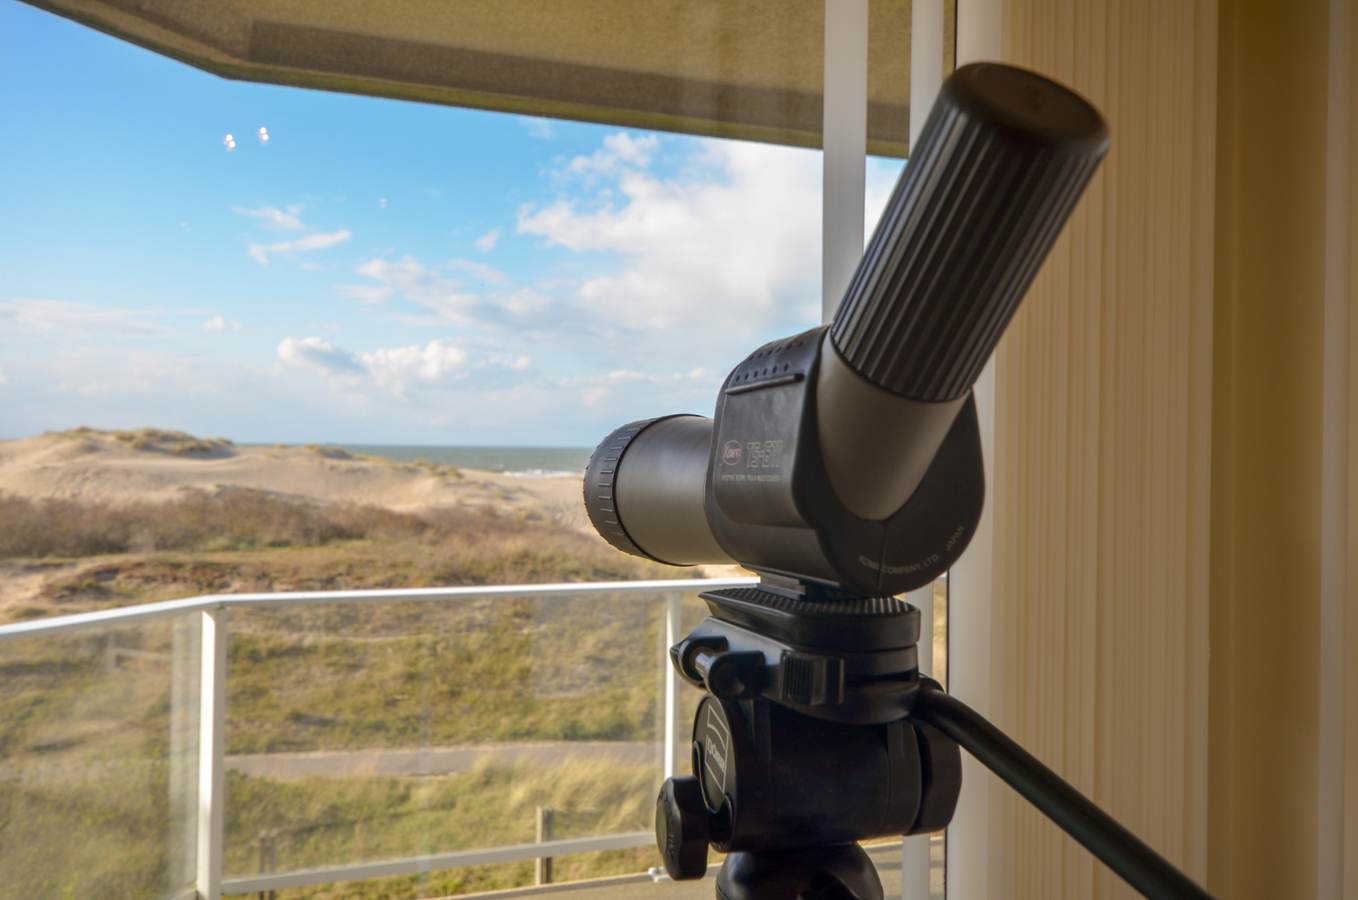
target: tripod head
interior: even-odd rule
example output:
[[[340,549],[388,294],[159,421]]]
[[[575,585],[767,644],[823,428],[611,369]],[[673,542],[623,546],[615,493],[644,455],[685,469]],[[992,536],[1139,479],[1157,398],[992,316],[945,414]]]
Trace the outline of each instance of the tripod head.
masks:
[[[1070,90],[1031,72],[994,63],[963,66],[946,81],[832,324],[764,345],[735,367],[722,385],[713,418],[682,414],[635,422],[613,431],[596,449],[586,470],[584,503],[597,531],[623,552],[677,565],[736,561],[761,574],[759,587],[703,593],[712,614],[670,652],[681,678],[707,692],[695,720],[691,776],[669,778],[657,802],[657,840],[668,871],[676,880],[705,874],[708,845],[728,853],[716,886],[723,900],[882,900],[881,884],[856,840],[940,830],[951,820],[961,786],[960,746],[965,747],[1150,897],[1208,896],[1052,773],[918,671],[919,611],[893,596],[927,585],[959,559],[975,532],[984,502],[984,468],[972,387],[1108,148],[1108,130],[1096,109]]]

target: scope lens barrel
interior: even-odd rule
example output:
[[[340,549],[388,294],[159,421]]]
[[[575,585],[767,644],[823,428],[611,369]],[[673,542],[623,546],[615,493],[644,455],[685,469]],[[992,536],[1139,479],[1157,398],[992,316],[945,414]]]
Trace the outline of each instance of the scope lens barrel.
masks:
[[[833,322],[831,341],[851,370],[898,396],[929,402],[953,401],[969,392],[1110,144],[1107,126],[1095,107],[1069,89],[1034,73],[1002,64],[978,63],[960,68],[947,80]]]
[[[718,545],[706,520],[704,498],[713,424],[710,418],[691,415],[678,415],[630,423],[609,435],[596,449],[587,467],[584,485],[585,507],[595,529],[618,550],[673,565],[734,562]]]

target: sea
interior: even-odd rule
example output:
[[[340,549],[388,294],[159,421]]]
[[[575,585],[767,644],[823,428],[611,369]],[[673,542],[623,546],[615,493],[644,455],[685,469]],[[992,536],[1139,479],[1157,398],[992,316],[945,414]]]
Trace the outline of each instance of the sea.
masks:
[[[485,470],[526,477],[558,477],[583,475],[593,448],[563,447],[438,446],[344,444],[342,448],[351,453],[376,456],[402,462],[424,460],[460,468]]]

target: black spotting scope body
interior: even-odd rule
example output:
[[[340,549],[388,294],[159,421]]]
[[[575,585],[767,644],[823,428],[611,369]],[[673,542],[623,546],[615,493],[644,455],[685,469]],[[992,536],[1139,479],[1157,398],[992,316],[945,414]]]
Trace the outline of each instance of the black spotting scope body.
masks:
[[[589,460],[584,487],[587,511],[598,532],[624,552],[678,565],[737,561],[768,576],[874,597],[920,588],[942,574],[964,551],[974,532],[984,501],[984,472],[972,387],[1107,149],[1108,131],[1097,110],[1068,89],[1020,68],[984,63],[963,67],[946,81],[832,324],[769,344],[753,352],[725,379],[713,417],[672,416],[632,423],[610,434]]]

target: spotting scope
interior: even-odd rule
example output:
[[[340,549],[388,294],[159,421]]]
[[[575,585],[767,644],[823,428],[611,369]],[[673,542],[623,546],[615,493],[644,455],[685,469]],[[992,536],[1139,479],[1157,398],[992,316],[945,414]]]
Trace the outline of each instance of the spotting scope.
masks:
[[[622,551],[675,565],[738,562],[756,571],[870,595],[894,595],[929,583],[947,570],[970,542],[983,505],[984,481],[972,387],[1106,151],[1108,131],[1098,111],[1076,94],[1036,74],[1007,66],[979,64],[961,68],[947,81],[831,325],[773,342],[753,351],[724,381],[713,418],[676,414],[624,425],[601,442],[587,468],[585,502],[592,522],[602,536]]]
[[[1207,897],[1206,893],[997,730],[917,671],[920,612],[895,596],[934,582],[960,557],[975,533],[984,502],[985,478],[973,387],[1109,147],[1109,132],[1098,110],[1074,92],[1037,74],[998,63],[963,66],[946,80],[832,323],[758,347],[724,379],[713,416],[668,415],[624,425],[599,444],[587,467],[584,490],[589,519],[604,538],[623,552],[674,565],[736,562],[760,574],[759,586],[702,593],[712,614],[669,652],[680,677],[705,691],[693,728],[692,775],[667,779],[657,803],[657,840],[668,871],[675,878],[702,877],[709,845],[728,854],[715,885],[722,900],[881,899],[881,883],[857,840],[940,830],[950,822],[961,786],[960,746],[996,772],[1148,897]]]

